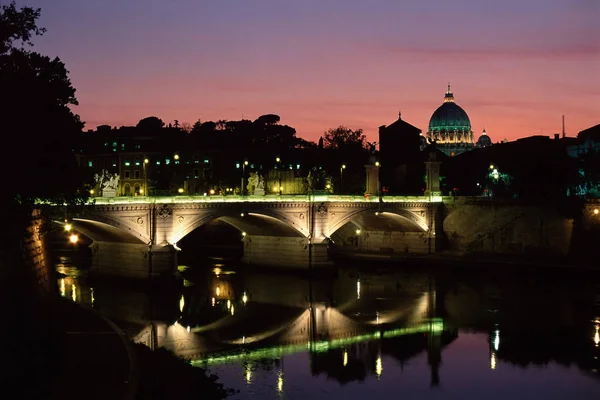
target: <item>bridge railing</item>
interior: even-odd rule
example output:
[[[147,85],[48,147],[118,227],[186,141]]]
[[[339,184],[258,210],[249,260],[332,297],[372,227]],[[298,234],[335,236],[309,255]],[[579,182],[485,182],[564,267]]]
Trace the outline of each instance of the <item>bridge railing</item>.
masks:
[[[123,204],[150,204],[154,203],[158,204],[173,203],[212,203],[235,202],[346,202],[377,203],[380,201],[378,196],[338,195],[325,194],[309,195],[306,194],[302,195],[229,195],[193,196],[187,195],[165,196],[131,196],[109,197],[96,197],[89,200],[98,205]],[[381,202],[441,202],[442,198],[438,196],[383,196]]]

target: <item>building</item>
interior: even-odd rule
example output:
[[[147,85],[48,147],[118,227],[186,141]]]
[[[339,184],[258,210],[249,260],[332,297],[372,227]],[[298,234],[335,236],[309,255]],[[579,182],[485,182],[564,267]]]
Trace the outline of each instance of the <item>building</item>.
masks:
[[[491,146],[492,144],[491,138],[487,135],[486,130],[484,129],[481,135],[478,139],[475,145],[476,148],[483,148]]]
[[[422,177],[424,173],[424,169],[422,149],[425,143],[420,129],[403,120],[399,112],[398,119],[389,125],[379,126],[379,160],[381,165],[380,174],[380,180],[382,189],[390,194],[420,194],[423,184]]]
[[[469,117],[461,107],[455,103],[454,97],[449,84],[443,104],[435,110],[430,119],[429,126],[426,138],[430,142],[435,142],[438,148],[448,156],[454,156],[473,149],[474,147],[474,138]]]

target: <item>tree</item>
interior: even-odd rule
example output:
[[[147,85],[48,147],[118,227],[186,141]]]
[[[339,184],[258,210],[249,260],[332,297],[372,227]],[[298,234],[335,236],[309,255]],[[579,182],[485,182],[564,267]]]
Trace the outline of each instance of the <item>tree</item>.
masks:
[[[165,126],[165,123],[159,118],[155,116],[150,116],[140,120],[136,126],[139,131],[144,134],[155,134],[159,133],[161,129]]]
[[[323,140],[323,147],[326,149],[338,150],[347,149],[362,149],[366,148],[366,139],[362,129],[353,130],[344,126],[340,126],[334,129],[330,129],[324,133]]]
[[[14,41],[19,41],[24,45],[32,45],[31,38],[45,33],[45,28],[36,26],[36,22],[40,15],[40,9],[34,9],[30,7],[25,7],[17,9],[14,0],[8,5],[4,5],[0,10],[0,54],[5,54],[18,47],[14,46]]]
[[[0,166],[3,171],[14,171],[17,167],[20,174],[10,173],[5,174],[3,186],[12,190],[3,190],[3,194],[13,198],[18,195],[21,200],[39,197],[60,199],[74,196],[86,177],[78,173],[73,152],[79,145],[78,141],[83,125],[78,115],[72,112],[71,107],[78,105],[74,89],[68,77],[68,70],[59,58],[52,58],[24,49],[31,44],[31,37],[45,33],[44,29],[37,26],[40,10],[27,7],[19,9],[12,2],[0,9],[0,98],[3,105],[0,109],[0,119],[5,137],[10,136],[10,147],[6,149],[14,156],[3,157]]]

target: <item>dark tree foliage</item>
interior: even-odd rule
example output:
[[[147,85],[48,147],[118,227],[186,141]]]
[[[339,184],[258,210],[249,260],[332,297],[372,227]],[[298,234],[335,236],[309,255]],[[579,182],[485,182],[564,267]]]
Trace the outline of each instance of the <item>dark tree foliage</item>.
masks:
[[[140,120],[136,126],[141,134],[158,134],[165,125],[165,123],[159,118],[155,116],[150,116]]]
[[[366,148],[366,137],[363,133],[362,129],[353,130],[344,126],[340,126],[334,129],[330,129],[324,133],[323,140],[323,147],[327,149],[337,150],[350,149],[362,149]]]
[[[34,35],[42,35],[45,29],[36,27],[41,10],[28,7],[18,9],[13,1],[7,6],[2,6],[0,13],[0,93],[2,106],[0,110],[6,150],[10,156],[2,158],[0,165],[3,171],[14,171],[6,174],[4,186],[11,189],[2,193],[12,199],[18,196],[22,199],[40,198],[57,199],[76,197],[76,192],[85,178],[77,169],[73,152],[79,147],[77,141],[83,125],[78,115],[74,114],[70,107],[78,104],[64,63],[58,58],[52,58],[24,49]],[[20,42],[22,47],[14,46]]]
[[[45,32],[45,28],[40,28],[35,24],[40,15],[40,9],[35,9],[28,7],[17,9],[15,2],[13,0],[10,4],[2,6],[0,13],[0,54],[4,54],[17,47],[14,42],[20,42],[24,45],[32,45],[31,38],[37,35],[41,35]]]

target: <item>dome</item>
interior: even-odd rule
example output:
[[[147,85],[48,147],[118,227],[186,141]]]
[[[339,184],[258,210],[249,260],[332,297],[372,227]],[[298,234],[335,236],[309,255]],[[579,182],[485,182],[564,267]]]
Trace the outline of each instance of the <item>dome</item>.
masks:
[[[481,135],[478,139],[476,143],[476,147],[481,148],[491,146],[492,144],[491,138],[489,137],[484,129]]]
[[[432,133],[441,132],[452,132],[456,131],[469,132],[471,131],[471,125],[470,120],[466,112],[454,102],[453,94],[450,90],[450,85],[448,85],[448,90],[445,96],[444,103],[439,107],[435,111],[432,115],[429,123],[429,127],[428,131]]]

